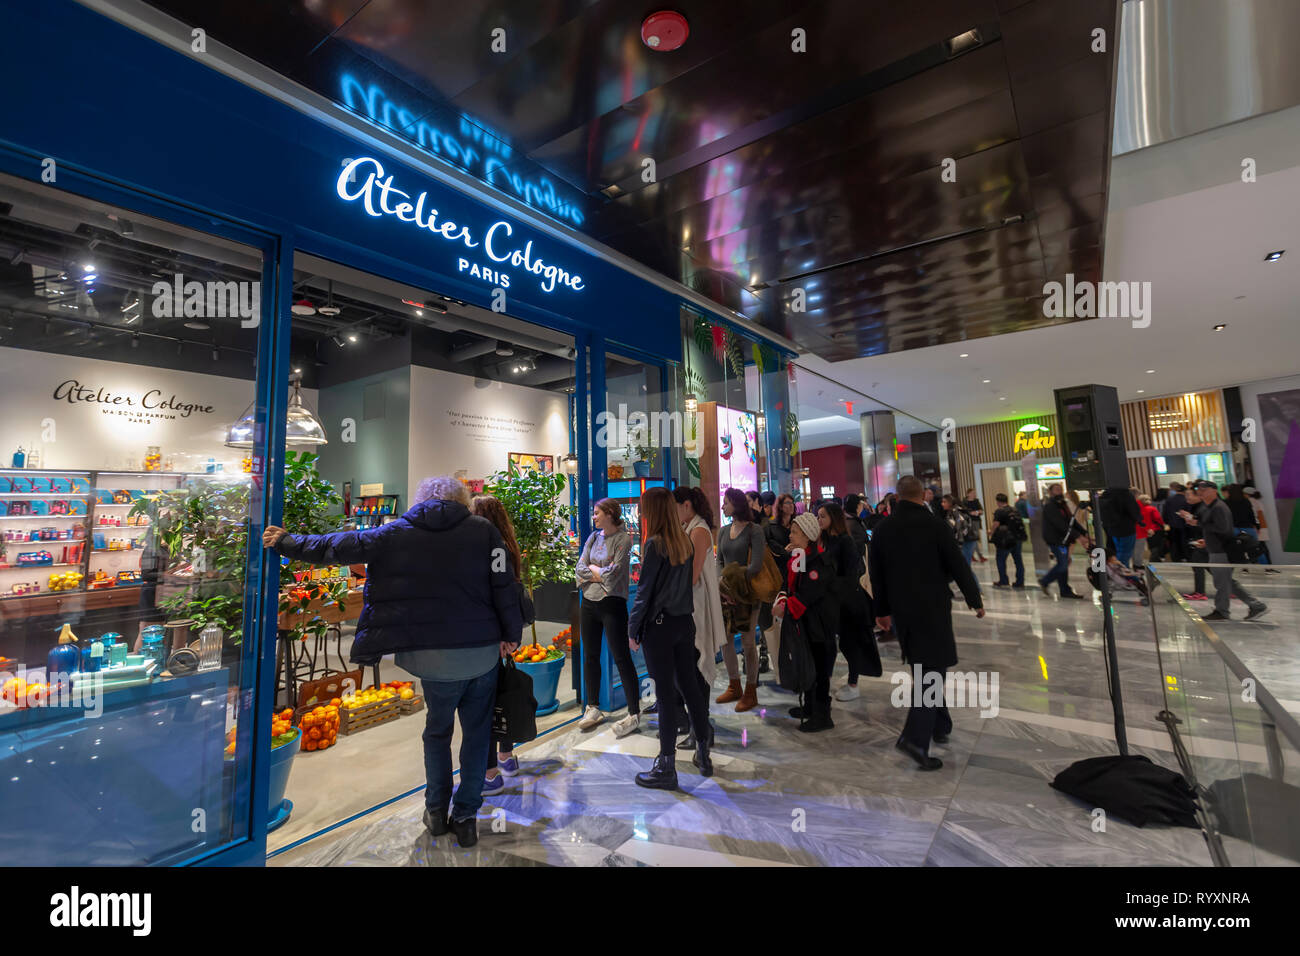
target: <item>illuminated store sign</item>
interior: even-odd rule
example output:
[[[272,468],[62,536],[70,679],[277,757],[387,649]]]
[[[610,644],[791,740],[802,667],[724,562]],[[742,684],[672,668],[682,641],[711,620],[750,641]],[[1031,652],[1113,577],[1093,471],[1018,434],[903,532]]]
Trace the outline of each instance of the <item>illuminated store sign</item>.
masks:
[[[1045,426],[1030,423],[1023,426],[1016,432],[1013,450],[1013,454],[1050,449],[1055,446],[1056,436],[1049,434]]]
[[[377,84],[372,83],[365,87],[350,73],[341,78],[342,101],[348,108],[397,133],[424,150],[444,158],[492,186],[512,193],[526,204],[568,223],[579,227],[585,219],[578,206],[562,197],[548,178],[527,179],[509,169],[506,163],[515,153],[506,142],[462,117],[460,121],[461,140],[431,125],[418,114],[394,104]]]
[[[395,187],[392,174],[386,174],[380,161],[370,156],[349,161],[343,167],[336,184],[336,194],[347,203],[361,200],[368,215],[374,217],[393,216],[404,222],[409,222],[443,240],[479,252],[457,257],[456,271],[498,287],[509,288],[512,280],[507,267],[536,275],[542,290],[549,293],[560,287],[580,292],[584,285],[583,277],[544,260],[534,252],[533,241],[529,240],[521,247],[511,242],[515,227],[505,220],[495,221],[479,234],[468,225],[439,219],[439,210],[428,207],[428,193],[422,190],[412,201],[412,194]]]

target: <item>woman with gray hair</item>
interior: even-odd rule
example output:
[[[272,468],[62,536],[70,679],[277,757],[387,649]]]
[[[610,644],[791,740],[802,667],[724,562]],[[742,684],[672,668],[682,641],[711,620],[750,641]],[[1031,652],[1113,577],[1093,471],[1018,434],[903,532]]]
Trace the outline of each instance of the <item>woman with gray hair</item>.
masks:
[[[421,679],[427,712],[423,741],[427,785],[424,824],[435,837],[454,830],[459,846],[468,847],[477,843],[476,814],[481,806],[500,658],[518,645],[522,628],[519,592],[502,535],[488,519],[469,513],[469,491],[458,478],[446,476],[425,479],[416,490],[416,503],[399,519],[376,528],[323,535],[291,535],[278,526],[267,527],[263,544],[282,555],[316,565],[367,563],[364,601],[349,659],[364,666],[377,663],[384,654],[395,654],[397,664]],[[460,783],[453,802],[451,744],[456,713],[461,720]]]

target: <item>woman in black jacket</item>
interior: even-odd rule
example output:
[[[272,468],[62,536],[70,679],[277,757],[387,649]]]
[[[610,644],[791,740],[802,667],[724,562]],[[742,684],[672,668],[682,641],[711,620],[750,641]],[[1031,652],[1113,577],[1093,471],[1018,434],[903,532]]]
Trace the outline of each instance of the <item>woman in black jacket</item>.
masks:
[[[786,586],[774,601],[774,610],[782,619],[782,647],[795,647],[800,640],[807,640],[813,660],[814,672],[811,687],[801,694],[801,705],[790,710],[791,715],[800,719],[799,731],[816,732],[833,728],[829,687],[835,656],[836,604],[831,594],[833,572],[818,541],[821,531],[813,514],[805,513],[797,516],[791,529],[790,551],[786,567]],[[791,655],[787,649],[782,659]]]
[[[865,530],[861,546],[849,531],[844,512],[835,504],[825,503],[818,510],[817,517],[820,530],[820,543],[829,558],[834,577],[831,592],[835,609],[839,646],[849,666],[848,681],[835,693],[835,699],[844,702],[859,699],[857,664],[865,663],[862,653],[878,655],[872,636],[873,618],[870,607],[870,599],[859,583],[865,571]]]
[[[646,536],[636,597],[629,619],[629,645],[633,651],[643,648],[650,677],[654,680],[659,707],[659,731],[660,751],[650,771],[636,774],[636,784],[649,788],[676,790],[678,784],[675,766],[676,730],[680,721],[674,683],[684,696],[696,742],[695,765],[706,778],[714,773],[710,757],[707,695],[697,677],[696,662],[693,583],[693,548],[681,526],[673,493],[665,488],[650,488],[640,498],[640,511]]]

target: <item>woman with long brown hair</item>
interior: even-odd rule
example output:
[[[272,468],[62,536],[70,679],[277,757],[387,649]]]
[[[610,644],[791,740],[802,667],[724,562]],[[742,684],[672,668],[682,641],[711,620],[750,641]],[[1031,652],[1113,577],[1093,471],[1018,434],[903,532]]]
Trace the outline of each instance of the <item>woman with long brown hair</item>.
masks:
[[[721,607],[718,572],[713,549],[716,530],[712,508],[702,488],[679,486],[673,490],[680,522],[692,545],[694,554],[692,566],[695,636],[695,645],[698,656],[696,672],[707,701],[716,673],[716,658],[727,637]],[[693,748],[695,740],[692,730],[687,739],[679,745],[685,749]]]
[[[760,605],[752,590],[753,579],[761,572],[767,543],[761,526],[757,524],[744,491],[729,487],[723,495],[723,513],[732,520],[720,531],[717,548],[724,616],[728,637],[723,646],[724,659],[729,679],[728,689],[715,700],[720,704],[736,701],[736,712],[748,711],[757,705],[759,662],[756,634]],[[734,646],[735,635],[741,636],[745,660],[745,684],[742,692],[739,661]]]
[[[490,521],[501,534],[505,544],[507,563],[517,582],[521,577],[521,553],[509,514],[501,502],[495,496],[483,494],[473,497],[469,511]],[[483,790],[483,795],[494,795],[505,790],[505,777],[513,777],[518,773],[519,765],[513,754],[514,742],[503,740],[498,748],[490,743],[487,769]],[[521,608],[524,627],[532,623],[532,608]]]
[[[593,531],[585,543],[576,568],[576,581],[582,595],[580,611],[580,644],[585,675],[586,707],[578,726],[583,731],[590,731],[604,721],[605,715],[598,706],[601,684],[601,640],[606,637],[627,699],[629,713],[615,724],[615,736],[622,737],[639,729],[639,685],[636,668],[627,645],[627,630],[631,548],[633,543],[624,523],[620,504],[610,497],[595,502],[592,513]]]
[[[677,696],[673,693],[674,683],[684,696],[697,744],[693,762],[704,776],[712,776],[707,698],[696,674],[692,544],[681,526],[674,494],[665,488],[649,488],[640,498],[640,511],[646,535],[636,598],[629,619],[629,647],[634,650],[642,648],[659,704],[659,754],[649,772],[636,774],[636,783],[644,787],[676,790],[678,781],[675,764],[676,732],[679,722]]]

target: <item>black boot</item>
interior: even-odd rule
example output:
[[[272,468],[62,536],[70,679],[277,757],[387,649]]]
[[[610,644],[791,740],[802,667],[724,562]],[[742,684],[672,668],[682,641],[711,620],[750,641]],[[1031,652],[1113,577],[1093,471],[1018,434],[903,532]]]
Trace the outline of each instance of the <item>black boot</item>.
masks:
[[[688,750],[696,748],[697,742],[693,729],[690,729],[685,738],[678,742],[677,747],[678,750]],[[710,719],[709,726],[709,734],[708,746],[711,750],[714,747],[716,727]]]
[[[476,818],[471,817],[464,820],[451,820],[450,826],[455,835],[458,846],[462,848],[473,847],[477,842]]]
[[[830,704],[816,704],[813,709],[811,716],[802,721],[798,729],[802,732],[809,733],[824,731],[833,728],[834,724],[830,714]]]
[[[423,817],[423,823],[432,836],[437,837],[449,832],[450,824],[448,816],[445,812],[441,812],[435,815],[433,811],[427,808]]]
[[[923,771],[933,771],[942,768],[942,761],[930,756],[916,745],[901,738],[896,742],[896,748],[910,756],[918,765],[919,769]]]
[[[673,755],[659,755],[655,760],[651,770],[647,772],[638,773],[634,779],[637,784],[644,787],[653,789],[678,790],[678,782]]]
[[[714,772],[713,765],[710,756],[710,751],[708,746],[701,746],[696,748],[696,751],[692,759],[692,763],[700,770],[702,776],[707,778],[712,776]]]

